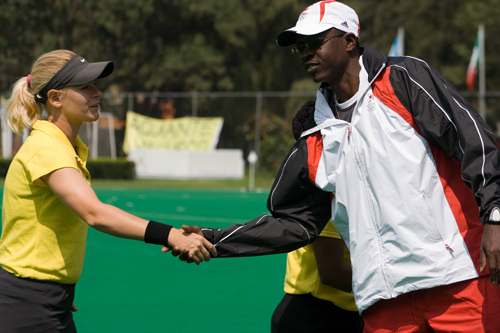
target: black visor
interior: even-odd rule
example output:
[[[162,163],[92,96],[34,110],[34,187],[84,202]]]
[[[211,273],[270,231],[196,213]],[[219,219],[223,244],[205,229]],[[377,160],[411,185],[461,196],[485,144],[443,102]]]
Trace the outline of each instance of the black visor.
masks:
[[[36,96],[39,101],[43,103],[46,101],[48,91],[52,89],[60,89],[69,86],[76,86],[90,83],[100,78],[104,78],[112,73],[115,65],[111,61],[103,62],[90,63],[85,59],[79,55],[75,55],[56,73]]]

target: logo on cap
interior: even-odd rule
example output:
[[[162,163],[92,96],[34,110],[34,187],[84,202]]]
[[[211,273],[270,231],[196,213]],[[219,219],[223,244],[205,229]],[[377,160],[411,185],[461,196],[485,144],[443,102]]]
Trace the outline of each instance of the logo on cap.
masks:
[[[345,21],[341,23],[341,25],[347,28],[349,28],[348,23]]]
[[[300,21],[304,20],[307,16],[308,13],[305,11],[304,12],[303,11],[299,17],[299,21]]]

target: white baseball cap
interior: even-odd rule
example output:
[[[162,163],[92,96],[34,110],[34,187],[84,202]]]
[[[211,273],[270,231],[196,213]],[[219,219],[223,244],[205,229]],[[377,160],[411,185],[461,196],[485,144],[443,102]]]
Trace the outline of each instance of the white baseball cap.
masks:
[[[308,7],[301,13],[295,26],[280,33],[277,37],[277,44],[280,46],[289,46],[295,44],[298,35],[315,35],[330,29],[334,28],[347,33],[351,33],[359,38],[359,32],[360,28],[358,16],[354,10],[348,6],[337,1],[319,1]]]

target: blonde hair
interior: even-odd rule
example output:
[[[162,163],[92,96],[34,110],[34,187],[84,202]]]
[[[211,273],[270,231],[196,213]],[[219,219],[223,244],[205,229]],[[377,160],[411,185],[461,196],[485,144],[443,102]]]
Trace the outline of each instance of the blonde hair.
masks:
[[[28,76],[23,77],[16,81],[12,87],[7,106],[7,123],[16,134],[22,132],[23,128],[31,128],[33,123],[41,117],[43,111],[41,102],[35,97],[44,87],[55,74],[63,67],[65,63],[76,54],[68,50],[57,50],[44,54],[37,59],[32,67],[28,85]]]

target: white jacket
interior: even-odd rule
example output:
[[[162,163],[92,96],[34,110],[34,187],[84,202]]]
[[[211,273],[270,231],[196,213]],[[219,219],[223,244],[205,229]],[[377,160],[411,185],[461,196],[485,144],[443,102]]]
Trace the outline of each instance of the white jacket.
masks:
[[[321,92],[317,95],[315,118],[322,121],[316,129],[320,129],[323,140],[323,151],[315,182],[319,188],[336,194],[332,203],[332,214],[335,224],[350,250],[353,267],[353,289],[358,309],[362,311],[379,299],[387,299],[414,290],[428,288],[474,278],[478,276],[447,199],[429,144],[408,122],[378,99],[372,88],[368,86],[354,112],[351,123],[332,118],[333,113]]]

